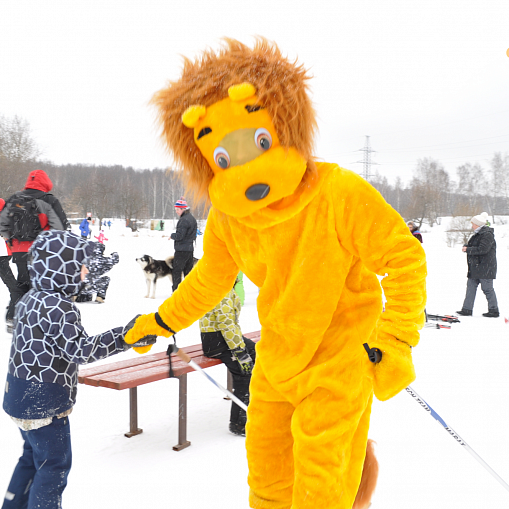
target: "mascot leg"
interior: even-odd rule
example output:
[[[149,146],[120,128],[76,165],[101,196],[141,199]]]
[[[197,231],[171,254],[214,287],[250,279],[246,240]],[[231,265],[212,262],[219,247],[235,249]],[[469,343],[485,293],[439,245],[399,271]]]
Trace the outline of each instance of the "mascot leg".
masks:
[[[248,419],[246,429],[246,444],[249,468],[250,507],[258,509],[290,509],[292,502],[292,498],[294,479],[294,471],[293,450],[294,442],[291,432],[291,422],[295,407],[273,389],[265,377],[259,364],[255,364],[250,386],[250,403],[248,409]]]
[[[360,485],[365,456],[372,397],[371,381],[367,378],[351,379],[349,384],[343,384],[334,392],[319,386],[295,408],[270,386],[258,364],[252,380],[246,443],[249,467],[250,505],[256,509],[351,509]]]

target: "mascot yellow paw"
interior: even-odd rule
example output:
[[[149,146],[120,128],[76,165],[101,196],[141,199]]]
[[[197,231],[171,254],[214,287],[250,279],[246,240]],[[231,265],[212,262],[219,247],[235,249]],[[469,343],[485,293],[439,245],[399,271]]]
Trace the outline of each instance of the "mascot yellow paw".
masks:
[[[142,338],[152,335],[166,337],[170,337],[171,333],[158,325],[155,319],[155,313],[150,313],[152,314],[141,315],[136,321],[134,325],[127,333],[124,339],[125,342],[132,345]],[[134,349],[140,353],[144,353],[150,349],[152,345],[145,347],[137,347]],[[144,349],[148,348],[148,350]]]
[[[379,348],[382,352],[382,361],[374,366],[374,392],[376,397],[381,401],[385,401],[391,398],[404,389],[415,380],[416,376],[412,360],[411,349],[409,345],[391,337],[388,337],[381,340],[380,339],[369,346]]]
[[[139,354],[144,354],[150,351],[153,345],[146,345],[148,346],[140,347],[133,347],[133,350],[137,352]]]

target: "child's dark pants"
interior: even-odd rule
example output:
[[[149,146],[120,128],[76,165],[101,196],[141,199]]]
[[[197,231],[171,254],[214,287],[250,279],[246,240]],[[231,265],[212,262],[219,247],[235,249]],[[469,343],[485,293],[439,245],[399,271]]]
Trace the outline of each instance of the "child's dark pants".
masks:
[[[60,509],[62,505],[62,493],[67,484],[67,478],[71,468],[72,458],[69,417],[59,419],[55,417],[51,424],[32,431],[21,431],[24,440],[23,455],[20,457],[12,477],[1,509]]]
[[[213,358],[218,358],[225,364],[232,375],[233,383],[233,392],[241,401],[247,405],[249,404],[249,386],[252,375],[246,375],[241,369],[238,361],[232,359],[232,354],[228,346],[221,333],[222,332],[202,332],[201,335],[203,351],[205,356]],[[230,421],[233,424],[245,425],[246,421],[246,412],[236,404],[232,402]],[[255,345],[253,341],[245,337],[243,337],[248,353],[255,362],[256,356]]]

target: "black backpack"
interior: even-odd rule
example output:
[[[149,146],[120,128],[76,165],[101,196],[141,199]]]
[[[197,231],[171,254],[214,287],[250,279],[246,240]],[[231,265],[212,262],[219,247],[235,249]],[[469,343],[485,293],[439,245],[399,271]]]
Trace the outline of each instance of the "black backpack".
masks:
[[[7,217],[9,217],[11,237],[20,241],[34,241],[42,229],[39,219],[39,210],[37,204],[36,199],[27,195],[19,194],[11,198],[8,203]]]

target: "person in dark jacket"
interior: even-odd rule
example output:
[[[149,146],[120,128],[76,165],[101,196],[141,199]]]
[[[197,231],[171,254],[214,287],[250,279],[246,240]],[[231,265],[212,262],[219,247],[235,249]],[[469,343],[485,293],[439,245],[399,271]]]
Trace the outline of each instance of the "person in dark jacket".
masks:
[[[197,234],[197,222],[190,212],[190,208],[183,197],[175,203],[175,211],[180,218],[177,224],[176,232],[171,234],[170,238],[175,241],[175,253],[173,263],[173,270],[172,274],[173,284],[173,292],[177,289],[181,281],[183,272],[185,278],[193,267],[194,244]]]
[[[21,195],[27,196],[35,199],[38,208],[40,225],[43,230],[57,229],[58,230],[67,230],[69,226],[66,215],[58,199],[48,192],[54,187],[48,175],[42,170],[38,169],[30,172],[23,190],[14,194],[6,201],[6,205],[0,216],[0,235],[10,242],[13,255],[13,261],[17,266],[18,271],[17,280],[17,284],[20,289],[19,298],[30,289],[30,279],[28,271],[27,254],[31,246],[33,241],[21,241],[13,237],[13,233],[11,230],[11,222],[8,216],[9,203]],[[8,322],[8,331],[10,332],[12,328],[12,323]]]
[[[463,246],[462,250],[467,253],[467,263],[468,267],[467,280],[467,289],[465,298],[462,309],[456,312],[463,316],[471,316],[473,309],[477,288],[479,284],[487,299],[488,303],[488,312],[482,315],[486,317],[499,317],[499,312],[497,300],[493,285],[493,281],[496,277],[497,270],[496,249],[496,244],[493,228],[489,228],[488,218],[488,214],[484,211],[482,214],[475,216],[471,219],[472,229],[474,230],[474,234],[469,240],[467,244]]]
[[[135,319],[123,327],[118,327],[94,336],[88,336],[81,323],[79,311],[70,299],[77,293],[87,272],[86,263],[92,252],[92,245],[69,232],[57,231],[45,231],[38,236],[30,250],[31,260],[29,268],[32,284],[31,290],[23,296],[16,307],[15,330],[13,335],[3,405],[5,411],[19,427],[24,442],[22,454],[11,478],[2,509],[42,508],[53,509],[61,508],[62,493],[66,486],[72,458],[69,417],[76,400],[79,364],[86,364],[126,350],[131,346],[124,343],[124,336],[134,324]],[[144,343],[154,343],[155,337],[145,338]],[[134,346],[144,346],[139,342]]]
[[[413,221],[408,221],[407,224],[408,227],[413,236],[421,243],[423,243],[422,235]]]

